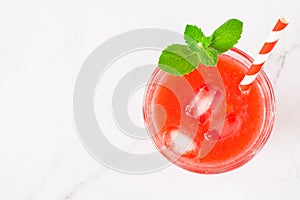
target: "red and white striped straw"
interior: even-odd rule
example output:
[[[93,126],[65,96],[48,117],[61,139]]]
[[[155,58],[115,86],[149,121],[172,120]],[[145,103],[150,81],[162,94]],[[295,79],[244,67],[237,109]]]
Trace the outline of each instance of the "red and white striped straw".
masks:
[[[263,46],[253,62],[251,66],[245,75],[239,86],[241,90],[246,91],[248,90],[258,75],[264,64],[269,57],[271,52],[279,39],[280,36],[282,32],[286,27],[288,25],[288,21],[285,17],[281,17],[277,22],[273,29],[271,33],[265,42]]]

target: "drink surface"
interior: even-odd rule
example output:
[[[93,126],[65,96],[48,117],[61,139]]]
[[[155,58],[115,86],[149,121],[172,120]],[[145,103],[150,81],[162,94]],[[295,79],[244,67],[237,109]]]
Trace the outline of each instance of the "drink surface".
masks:
[[[177,165],[188,170],[203,173],[217,173],[229,170],[235,168],[251,159],[260,147],[261,143],[264,143],[270,132],[262,133],[268,117],[266,109],[269,100],[268,91],[262,82],[262,78],[258,78],[247,93],[241,92],[238,86],[244,75],[247,69],[244,63],[229,55],[224,54],[219,56],[217,67],[213,67],[199,66],[198,69],[182,77],[178,77],[170,75],[158,69],[154,73],[152,78],[147,88],[144,104],[144,112],[145,122],[148,130],[152,136],[155,145],[160,150],[162,154]],[[220,132],[210,137],[218,137],[211,150],[205,156],[201,156],[200,152],[204,142],[207,138],[207,133],[212,132],[211,127],[213,123],[213,112],[223,112],[223,121],[219,120],[222,126]],[[223,94],[225,104],[222,108],[216,109],[218,100]],[[219,74],[219,76],[204,76],[200,69],[205,69],[208,74]],[[218,88],[210,83],[219,82],[221,78],[223,88]],[[215,89],[222,91],[221,95],[216,92],[210,92]],[[265,138],[262,134],[266,134]]]

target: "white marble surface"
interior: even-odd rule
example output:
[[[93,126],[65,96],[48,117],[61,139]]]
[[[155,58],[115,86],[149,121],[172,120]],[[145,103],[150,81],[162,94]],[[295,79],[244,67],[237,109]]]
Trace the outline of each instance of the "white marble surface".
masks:
[[[300,14],[297,0],[248,1],[232,0],[216,2],[210,1],[163,1],[153,0],[149,1],[81,0],[54,1],[22,0],[2,1],[0,3],[0,156],[0,200],[29,200],[104,199],[120,200],[151,199],[226,199],[238,200],[267,199],[279,200],[283,199],[296,200],[300,199],[300,105],[300,70],[299,66],[300,60]],[[201,175],[188,172],[174,166],[169,167],[158,172],[144,175],[132,175],[115,172],[103,166],[91,157],[82,146],[74,127],[72,105],[72,97],[75,80],[82,64],[89,54],[100,44],[112,36],[132,29],[148,27],[161,28],[182,32],[186,23],[199,24],[209,32],[227,18],[237,17],[245,23],[243,37],[237,46],[252,55],[257,52],[278,17],[283,16],[290,18],[290,25],[266,65],[266,69],[275,84],[277,100],[277,117],[275,127],[271,137],[262,152],[246,165],[232,172],[218,175]]]

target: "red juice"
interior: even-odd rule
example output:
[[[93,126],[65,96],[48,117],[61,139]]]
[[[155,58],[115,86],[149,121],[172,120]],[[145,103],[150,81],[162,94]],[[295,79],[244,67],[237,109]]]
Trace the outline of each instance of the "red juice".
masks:
[[[217,67],[208,67],[201,65],[196,70],[182,77],[174,76],[166,73],[157,68],[147,86],[144,101],[144,115],[146,128],[151,135],[154,143],[164,156],[178,166],[193,172],[202,173],[219,173],[228,171],[240,166],[248,161],[262,148],[269,136],[274,123],[274,97],[272,87],[267,77],[264,72],[260,73],[248,92],[241,92],[238,86],[251,63],[252,59],[240,50],[234,48],[228,52],[219,56]],[[204,148],[208,149],[204,154],[202,153]],[[213,137],[213,142],[208,141]],[[212,144],[207,147],[207,143]]]

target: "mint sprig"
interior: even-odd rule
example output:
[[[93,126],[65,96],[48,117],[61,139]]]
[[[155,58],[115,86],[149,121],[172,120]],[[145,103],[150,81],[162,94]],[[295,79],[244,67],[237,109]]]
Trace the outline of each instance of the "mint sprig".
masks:
[[[187,74],[196,69],[199,64],[203,64],[207,66],[216,66],[218,58],[218,55],[225,52],[231,48],[237,43],[241,36],[243,26],[242,22],[236,19],[230,19],[214,31],[211,36],[205,36],[201,29],[194,25],[187,25],[184,32],[184,38],[187,45],[183,45],[175,44],[169,46],[164,50],[163,50],[158,62],[160,69],[166,72],[177,76],[181,76]]]

